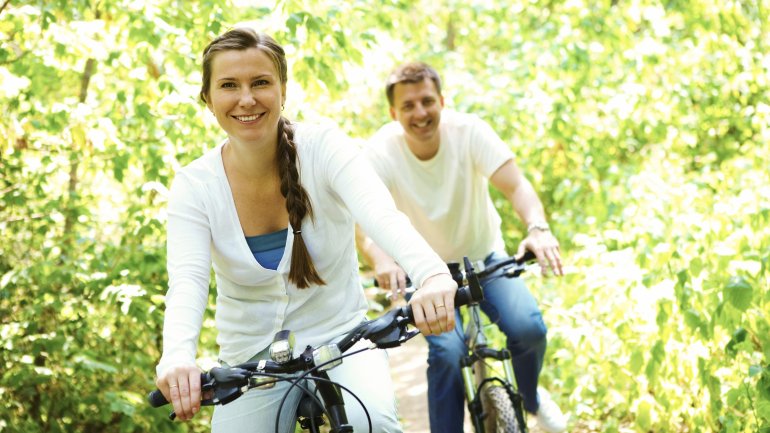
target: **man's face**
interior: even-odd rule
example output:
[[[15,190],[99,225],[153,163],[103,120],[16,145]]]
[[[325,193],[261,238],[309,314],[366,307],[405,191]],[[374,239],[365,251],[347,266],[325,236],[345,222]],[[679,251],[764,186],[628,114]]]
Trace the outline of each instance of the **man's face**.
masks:
[[[390,109],[390,113],[393,120],[397,120],[403,127],[408,143],[414,145],[433,145],[438,146],[440,136],[438,130],[442,109],[444,105],[443,97],[438,92],[432,80],[426,77],[423,81],[416,83],[399,83],[394,86],[394,102]]]

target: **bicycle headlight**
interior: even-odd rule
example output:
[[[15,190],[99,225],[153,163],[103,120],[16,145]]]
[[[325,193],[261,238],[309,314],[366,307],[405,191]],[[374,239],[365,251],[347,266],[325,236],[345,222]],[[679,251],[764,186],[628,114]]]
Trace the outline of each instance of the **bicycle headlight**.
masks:
[[[269,353],[272,360],[277,363],[283,364],[291,360],[293,356],[294,340],[294,336],[292,332],[287,330],[282,330],[275,334],[274,339],[269,348]]]
[[[336,344],[331,344],[319,347],[313,351],[313,361],[316,366],[321,366],[317,369],[321,371],[329,370],[341,364],[342,363],[341,352]]]

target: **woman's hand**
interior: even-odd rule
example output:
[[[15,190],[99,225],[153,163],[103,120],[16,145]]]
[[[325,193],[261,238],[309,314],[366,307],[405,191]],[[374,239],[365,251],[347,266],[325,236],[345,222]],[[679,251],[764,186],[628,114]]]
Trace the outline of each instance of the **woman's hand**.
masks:
[[[412,309],[415,325],[423,335],[437,335],[454,329],[455,323],[454,297],[458,287],[454,280],[448,274],[439,274],[429,277],[424,283],[420,289],[415,292],[409,303]]]
[[[167,400],[172,403],[174,410],[178,419],[184,421],[192,419],[194,415],[200,411],[201,401],[201,370],[196,366],[181,366],[173,367],[166,371],[163,376],[156,379],[156,385]]]

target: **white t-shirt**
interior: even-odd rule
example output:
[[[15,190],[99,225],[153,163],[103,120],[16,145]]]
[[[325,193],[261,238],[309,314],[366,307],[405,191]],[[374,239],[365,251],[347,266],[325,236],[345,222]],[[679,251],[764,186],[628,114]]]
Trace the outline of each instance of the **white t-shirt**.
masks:
[[[401,123],[392,122],[383,126],[366,144],[365,154],[393,196],[398,208],[408,216],[412,223],[444,261],[461,261],[465,255],[472,260],[481,260],[493,251],[503,251],[505,247],[500,227],[501,219],[491,200],[488,189],[488,178],[507,161],[513,158],[513,153],[488,124],[476,116],[443,109],[439,126],[440,144],[437,154],[429,160],[421,161],[409,150]]]
[[[359,278],[354,232],[354,221],[359,223],[376,242],[394,255],[420,285],[430,276],[447,271],[447,267],[396,208],[385,188],[349,137],[334,128],[297,123],[295,134],[301,181],[311,200],[314,218],[306,217],[302,226],[302,235],[318,272],[327,285],[299,289],[287,280],[294,234],[289,230],[283,256],[276,270],[262,268],[251,253],[240,224],[222,160],[220,144],[178,172],[171,186],[168,210],[168,254],[169,288],[166,298],[163,356],[156,370],[159,375],[172,365],[194,364],[203,315],[206,308],[212,262],[217,283],[216,322],[221,359],[231,365],[244,362],[268,346],[277,330],[288,329],[295,333],[297,353],[309,345],[315,346],[326,343],[348,331],[364,319],[367,305]]]

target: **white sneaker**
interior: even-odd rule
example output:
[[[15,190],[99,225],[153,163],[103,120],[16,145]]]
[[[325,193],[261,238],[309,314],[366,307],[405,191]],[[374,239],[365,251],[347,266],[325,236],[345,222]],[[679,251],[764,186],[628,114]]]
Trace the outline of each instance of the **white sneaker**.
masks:
[[[561,433],[566,431],[567,423],[567,419],[558,406],[551,398],[549,393],[545,390],[541,388],[538,388],[539,406],[537,413],[535,415],[539,427],[547,433]]]

